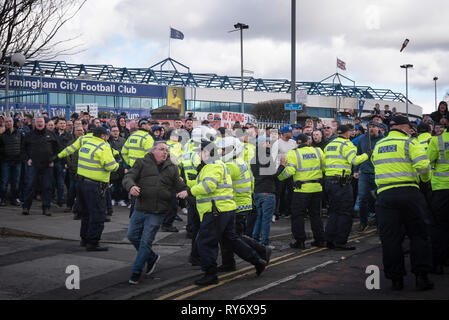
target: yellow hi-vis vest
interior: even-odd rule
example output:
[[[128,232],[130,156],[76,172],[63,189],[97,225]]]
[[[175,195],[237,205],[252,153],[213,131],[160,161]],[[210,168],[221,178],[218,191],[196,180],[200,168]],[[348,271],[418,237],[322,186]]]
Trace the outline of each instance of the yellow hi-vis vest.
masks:
[[[183,180],[184,178],[185,182],[189,188],[192,188],[196,183],[198,173],[196,168],[201,164],[201,161],[199,153],[200,153],[200,149],[198,148],[194,148],[191,152],[184,155],[182,160],[180,164],[184,171],[184,175]],[[189,174],[194,177],[196,178],[189,178]]]
[[[375,182],[378,188],[377,193],[393,188],[410,186],[418,188],[419,180],[426,182],[430,180],[430,162],[418,140],[411,138],[403,132],[396,130],[392,130],[386,137],[377,142],[373,151],[373,154],[371,159],[374,165],[375,173]]]
[[[182,160],[182,145],[178,142],[170,140],[169,139],[166,143],[168,147],[168,150],[170,154],[170,159],[174,164],[179,165]]]
[[[198,212],[200,217],[200,221],[202,221],[204,214],[208,212],[212,212],[212,201],[214,200],[217,208],[219,212],[227,212],[236,210],[236,205],[233,199],[233,195],[232,180],[229,171],[226,166],[222,161],[218,160],[204,166],[200,172],[197,179],[197,184],[191,188],[190,192],[196,197],[196,203]]]
[[[237,158],[232,161],[225,164],[229,170],[231,176],[232,182],[234,200],[237,207],[236,211],[237,213],[250,210],[252,209],[252,194],[254,190],[254,178],[251,169],[247,163],[241,158]]]
[[[84,143],[89,141],[93,137],[93,133],[91,132],[80,137],[72,144],[67,147],[58,154],[58,158],[63,158],[68,157],[68,156],[73,154],[81,148]]]
[[[118,170],[119,165],[114,159],[110,145],[103,140],[97,137],[93,137],[83,144],[79,151],[77,174],[85,177],[89,179],[101,182],[109,182],[111,172]]]
[[[127,140],[122,148],[121,153],[123,158],[127,165],[132,167],[137,159],[144,158],[146,154],[150,152],[154,144],[154,140],[151,135],[147,132],[143,130],[139,130],[130,136],[129,136]]]
[[[349,176],[351,173],[352,165],[358,165],[367,160],[368,160],[368,155],[364,154],[357,156],[357,149],[350,140],[342,137],[338,137],[333,140],[326,146],[324,151],[325,155],[325,174],[327,177],[340,176]]]
[[[325,160],[325,156],[323,152],[320,148],[308,147],[294,149],[289,151],[286,158],[287,163],[284,169],[278,177],[279,180],[283,181],[293,176],[293,181],[309,181],[306,183],[302,184],[301,188],[295,188],[294,192],[311,193],[322,191],[322,186],[319,180],[323,179],[323,175]],[[315,182],[309,182],[311,181],[317,181]]]
[[[432,137],[433,136],[429,133],[427,132],[419,135],[417,139],[423,147],[426,152],[428,148],[428,145]]]
[[[256,146],[250,143],[244,142],[243,144],[244,150],[243,154],[243,158],[246,163],[251,164],[253,159],[256,155]]]
[[[447,129],[439,136],[434,136],[431,140],[427,150],[427,154],[432,165],[434,169],[432,173],[431,183],[433,191],[438,190],[449,189],[449,133]]]

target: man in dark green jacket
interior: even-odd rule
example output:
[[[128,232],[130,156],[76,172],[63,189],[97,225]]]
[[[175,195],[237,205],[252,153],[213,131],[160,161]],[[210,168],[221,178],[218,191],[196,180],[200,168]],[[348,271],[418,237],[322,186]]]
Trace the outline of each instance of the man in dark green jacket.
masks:
[[[171,204],[173,192],[179,192],[189,189],[180,178],[177,166],[172,163],[168,157],[168,147],[164,141],[160,141],[155,143],[150,153],[143,158],[137,159],[132,168],[125,176],[123,180],[123,186],[129,193],[137,198],[134,210],[129,225],[127,237],[137,250],[137,256],[132,269],[132,274],[129,280],[129,284],[137,284],[140,278],[145,263],[147,263],[146,275],[150,275],[154,270],[156,264],[159,259],[159,255],[153,252],[152,245],[156,234],[169,210]]]

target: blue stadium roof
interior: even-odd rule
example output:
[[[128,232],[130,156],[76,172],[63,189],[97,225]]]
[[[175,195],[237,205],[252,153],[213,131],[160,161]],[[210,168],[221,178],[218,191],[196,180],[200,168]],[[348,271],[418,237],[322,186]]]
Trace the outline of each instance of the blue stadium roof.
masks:
[[[137,68],[115,67],[111,65],[101,65],[69,64],[63,61],[29,61],[21,68],[15,72],[20,75],[31,76],[38,76],[42,75],[60,78],[78,79],[82,78],[92,80],[164,85],[174,86],[228,89],[241,90],[241,76],[229,76],[210,73],[191,73],[190,68],[171,58],[168,58],[148,68]],[[357,86],[354,81],[337,73],[319,82],[296,82],[296,90],[307,89],[308,95],[338,96],[365,99],[375,99],[406,102],[406,97],[401,93],[396,93],[389,89],[375,89],[370,86]],[[268,79],[256,78],[246,76],[243,81],[244,90],[252,91],[290,93],[291,82],[287,79]],[[353,85],[344,85],[341,78],[349,80]],[[172,70],[162,70],[165,65],[174,69]],[[181,68],[186,70],[179,70]]]

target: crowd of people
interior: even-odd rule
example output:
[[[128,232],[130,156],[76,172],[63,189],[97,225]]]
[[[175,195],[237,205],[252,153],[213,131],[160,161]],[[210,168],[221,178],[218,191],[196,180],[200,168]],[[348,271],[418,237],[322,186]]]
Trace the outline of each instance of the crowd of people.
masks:
[[[130,125],[124,112],[113,119],[97,119],[86,112],[72,114],[70,120],[56,117],[15,114],[12,118],[0,116],[0,139],[1,173],[0,206],[22,206],[22,215],[29,215],[33,199],[42,200],[42,215],[51,216],[52,202],[81,220],[81,245],[91,252],[109,250],[100,241],[105,222],[110,222],[114,206],[128,207],[130,215],[128,238],[138,251],[129,282],[137,285],[146,264],[146,274],[151,274],[160,257],[152,249],[152,243],[160,227],[165,232],[179,232],[173,223],[182,219],[178,214],[180,208],[187,215],[186,228],[188,237],[193,240],[189,263],[202,266],[205,275],[195,283],[201,285],[217,283],[217,272],[235,270],[234,253],[255,266],[257,274],[261,274],[269,262],[271,251],[274,247],[270,241],[270,225],[283,217],[290,217],[293,240],[289,247],[296,249],[306,249],[305,217],[309,214],[314,240],[311,245],[338,250],[355,250],[347,243],[353,218],[359,217],[359,232],[366,232],[370,225],[379,229],[384,251],[385,273],[393,282],[393,288],[400,290],[404,272],[397,248],[403,239],[402,224],[420,261],[414,262],[417,286],[424,290],[433,286],[427,276],[429,272],[441,273],[447,261],[449,246],[447,185],[449,154],[445,154],[449,142],[447,132],[449,115],[446,101],[442,101],[437,111],[414,124],[386,105],[382,112],[377,104],[366,126],[360,118],[344,123],[337,121],[325,122],[320,119],[307,119],[303,125],[297,124],[259,129],[252,123],[234,125],[233,130],[222,128],[212,129],[207,120],[194,129],[192,118],[176,119],[172,123],[143,118]],[[415,207],[424,208],[414,216],[415,220],[401,216],[393,223],[391,217],[385,219],[385,212],[394,209],[384,204],[391,202],[389,195],[400,188],[420,187],[426,197],[426,203],[415,203]],[[391,173],[394,161],[408,165],[409,181],[402,180],[403,172]],[[222,266],[216,263],[219,246],[222,254]],[[441,175],[433,173],[431,185],[427,165]],[[400,141],[404,144],[384,145],[386,141]],[[432,248],[425,246],[427,236],[432,242]],[[384,156],[397,152],[396,159]],[[434,175],[444,179],[434,181]],[[397,230],[396,238],[390,233]],[[437,196],[439,205],[432,199]],[[322,224],[325,216],[328,224]]]

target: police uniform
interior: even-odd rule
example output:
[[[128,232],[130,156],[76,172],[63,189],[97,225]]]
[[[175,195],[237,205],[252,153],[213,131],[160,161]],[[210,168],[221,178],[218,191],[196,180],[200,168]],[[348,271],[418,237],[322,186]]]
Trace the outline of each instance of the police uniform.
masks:
[[[321,149],[307,146],[308,137],[303,134],[299,134],[296,139],[300,145],[297,149],[291,150],[287,155],[285,168],[280,167],[281,172],[277,179],[282,181],[292,177],[294,182],[295,187],[291,207],[292,214],[291,219],[291,228],[293,236],[296,242],[289,244],[293,248],[305,249],[304,243],[306,239],[304,220],[307,211],[309,212],[312,231],[315,240],[311,245],[318,246],[325,246],[323,225],[320,216],[322,189],[321,181],[322,182],[325,160],[324,152]]]
[[[234,200],[236,204],[236,213],[234,217],[235,232],[247,245],[253,249],[264,259],[268,262],[269,256],[271,254],[271,250],[248,236],[244,236],[247,216],[253,209],[252,200],[252,195],[254,191],[254,179],[250,166],[240,157],[234,156],[233,159],[229,159],[226,162],[226,166],[231,176]],[[217,267],[219,271],[231,271],[235,270],[235,266],[234,251],[232,247],[232,243],[228,241],[221,241],[220,245],[222,256],[222,266]],[[222,142],[225,144],[229,141],[233,144],[240,144],[240,141],[232,137],[225,137]],[[216,145],[220,145],[219,141]]]
[[[376,204],[376,213],[378,220],[379,231],[383,252],[383,260],[385,276],[393,281],[393,289],[401,290],[403,286],[403,277],[406,273],[402,245],[404,238],[404,230],[410,240],[410,252],[412,271],[417,277],[417,284],[420,289],[429,289],[431,285],[427,278],[427,273],[431,271],[432,265],[432,259],[427,227],[425,222],[427,207],[425,199],[419,188],[419,182],[428,182],[430,178],[430,162],[421,145],[416,139],[410,137],[404,132],[394,128],[388,135],[377,143],[373,151],[372,160],[375,170],[375,179],[378,196]],[[389,125],[397,125],[410,124],[409,120],[402,116],[394,116]]]
[[[233,197],[232,180],[229,171],[224,163],[220,159],[204,165],[198,175],[197,184],[190,189],[189,193],[195,197],[200,221],[200,228],[197,238],[197,246],[201,262],[201,268],[205,273],[204,277],[194,282],[198,285],[205,285],[218,283],[217,272],[217,266],[218,244],[220,240],[232,242],[233,251],[243,259],[255,265],[258,276],[264,270],[266,263],[260,256],[240,239],[235,232],[235,228],[232,222],[237,207]],[[203,143],[202,149],[207,148],[210,143]]]
[[[195,185],[198,173],[197,169],[201,163],[200,155],[199,154],[200,150],[200,146],[196,143],[192,148],[190,152],[185,153],[182,157],[182,161],[180,163],[181,176],[184,180],[187,186],[191,188]],[[187,216],[187,220],[186,229],[188,235],[192,240],[191,252],[189,258],[190,262],[194,265],[199,265],[199,257],[197,248],[195,240],[198,233],[199,228],[200,224],[199,216],[196,208],[196,204],[194,200],[190,199],[188,202],[187,210],[188,210]]]
[[[329,248],[343,250],[352,250],[356,248],[346,245],[352,226],[353,200],[353,191],[351,183],[351,174],[352,166],[360,164],[368,159],[368,155],[364,154],[357,156],[357,149],[349,139],[340,136],[328,143],[324,151],[325,155],[325,170],[326,182],[325,186],[326,192],[329,202],[329,216],[325,231],[325,237]],[[349,131],[349,127],[342,125],[337,128],[338,134],[343,134]]]
[[[433,137],[431,139],[427,150],[427,154],[433,168],[431,180],[432,194],[432,198],[431,205],[435,224],[432,236],[432,243],[434,267],[434,272],[438,273],[442,273],[443,265],[446,264],[449,257],[449,133],[447,128],[442,135]]]
[[[131,135],[126,141],[121,151],[122,156],[125,162],[130,169],[133,166],[136,160],[145,157],[146,154],[151,151],[154,143],[154,140],[150,133],[144,130],[140,129]]]
[[[104,226],[104,222],[106,217],[106,210],[105,191],[109,183],[111,172],[118,170],[119,165],[115,160],[110,145],[97,135],[107,134],[106,128],[99,127],[94,130],[94,135],[80,147],[79,153],[77,173],[79,177],[77,185],[77,195],[79,199],[78,205],[81,216],[81,227],[80,234],[82,241],[82,245],[86,245],[86,249],[90,251],[100,251],[107,250],[107,247],[100,246],[99,243]]]

